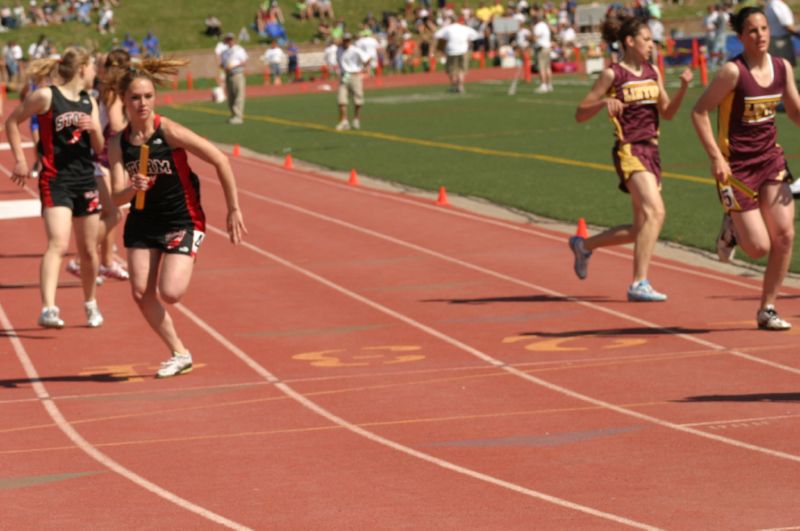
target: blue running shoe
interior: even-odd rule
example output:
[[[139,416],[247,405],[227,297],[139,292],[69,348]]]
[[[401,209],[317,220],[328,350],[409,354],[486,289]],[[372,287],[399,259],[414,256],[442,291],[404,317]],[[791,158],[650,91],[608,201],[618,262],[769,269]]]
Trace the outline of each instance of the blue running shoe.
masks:
[[[662,302],[667,300],[667,296],[654,290],[647,279],[631,284],[627,291],[627,297],[630,302]]]
[[[585,238],[578,236],[572,236],[569,240],[569,246],[575,256],[574,265],[574,270],[579,279],[585,279],[588,274],[588,261],[592,254],[591,252],[585,249],[584,244]]]

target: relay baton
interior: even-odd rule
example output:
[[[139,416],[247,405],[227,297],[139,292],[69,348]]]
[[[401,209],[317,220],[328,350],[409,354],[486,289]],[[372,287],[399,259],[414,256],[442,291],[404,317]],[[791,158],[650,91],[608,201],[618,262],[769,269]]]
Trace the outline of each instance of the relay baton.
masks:
[[[149,155],[149,147],[147,144],[143,144],[140,149],[139,170],[139,174],[147,175],[147,167]],[[146,192],[141,190],[136,192],[135,207],[136,210],[143,210],[145,203],[145,196]]]

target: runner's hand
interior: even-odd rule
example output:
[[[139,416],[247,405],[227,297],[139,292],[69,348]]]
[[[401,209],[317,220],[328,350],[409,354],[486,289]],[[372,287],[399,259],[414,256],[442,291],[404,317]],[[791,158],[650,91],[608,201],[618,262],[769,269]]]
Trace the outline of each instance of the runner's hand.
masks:
[[[24,186],[26,179],[30,176],[30,172],[26,161],[22,160],[23,161],[18,161],[15,165],[11,175],[11,180],[20,186]]]
[[[240,244],[245,234],[247,234],[247,230],[244,224],[241,211],[237,208],[228,212],[227,223],[227,233],[228,231],[230,241],[234,244]]]

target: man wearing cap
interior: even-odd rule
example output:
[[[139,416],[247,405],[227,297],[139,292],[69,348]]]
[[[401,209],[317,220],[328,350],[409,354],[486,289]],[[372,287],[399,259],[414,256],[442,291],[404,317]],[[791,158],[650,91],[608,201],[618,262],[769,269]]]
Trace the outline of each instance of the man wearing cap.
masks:
[[[239,45],[235,43],[235,39],[233,33],[228,33],[224,35],[223,41],[226,47],[222,52],[220,59],[221,66],[225,74],[225,82],[227,95],[231,116],[228,121],[229,124],[239,124],[243,123],[243,117],[245,102],[245,88],[246,84],[245,75],[245,66],[248,56],[245,50]]]
[[[371,59],[369,54],[360,48],[352,44],[352,34],[344,33],[342,39],[342,43],[338,51],[338,60],[341,77],[338,93],[339,121],[336,127],[337,131],[350,129],[350,124],[348,120],[348,100],[351,96],[354,104],[354,117],[352,123],[352,129],[360,129],[360,112],[364,102],[363,87],[363,74],[368,67]]]

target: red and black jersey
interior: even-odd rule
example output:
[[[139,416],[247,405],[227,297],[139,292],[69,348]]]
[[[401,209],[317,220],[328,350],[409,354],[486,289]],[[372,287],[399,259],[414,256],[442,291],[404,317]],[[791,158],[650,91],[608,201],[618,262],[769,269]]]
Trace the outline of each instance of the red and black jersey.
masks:
[[[48,179],[57,178],[66,185],[87,185],[94,182],[94,174],[93,155],[88,132],[77,127],[79,120],[92,113],[92,101],[86,91],[81,91],[77,101],[68,100],[56,86],[51,86],[52,97],[49,111],[38,116],[40,135],[38,149],[42,162],[41,178]]]
[[[660,93],[657,74],[654,68],[646,61],[642,66],[642,73],[638,76],[619,64],[611,64],[614,75],[614,81],[608,92],[608,96],[620,100],[626,105],[621,115],[611,118],[615,128],[615,135],[619,143],[629,143],[646,141],[659,137],[659,118],[657,104]]]
[[[189,228],[205,232],[205,216],[200,203],[200,186],[198,176],[189,168],[186,151],[181,148],[173,148],[168,145],[161,124],[161,116],[155,115],[155,131],[148,141],[149,151],[148,167],[146,173],[150,179],[150,186],[146,194],[144,207],[141,211],[134,208],[134,200],[131,204],[130,213],[126,222],[138,224],[145,231],[159,232]],[[141,148],[130,143],[130,125],[121,133],[120,140],[123,162],[127,172],[132,176],[139,173],[139,157]]]
[[[787,72],[782,58],[770,56],[773,74],[771,83],[764,87],[757,83],[743,57],[739,55],[731,60],[738,68],[739,76],[736,87],[720,104],[718,115],[718,142],[723,155],[729,160],[747,160],[751,163],[767,162],[778,155],[782,155],[782,151],[777,144],[777,133],[775,125],[775,116],[786,86]]]

